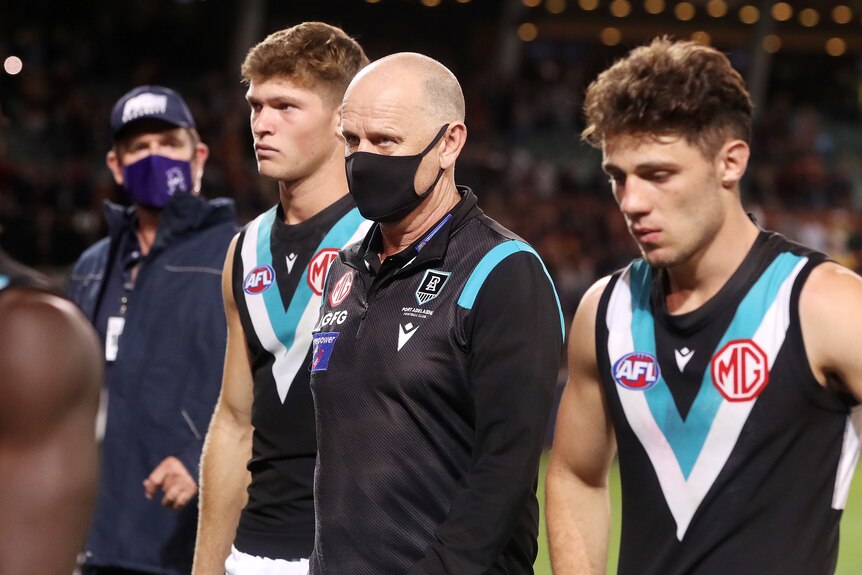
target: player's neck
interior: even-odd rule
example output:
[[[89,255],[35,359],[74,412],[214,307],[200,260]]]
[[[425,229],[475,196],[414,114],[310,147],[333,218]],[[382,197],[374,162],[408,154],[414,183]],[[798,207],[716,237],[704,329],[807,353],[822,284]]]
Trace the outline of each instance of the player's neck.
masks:
[[[688,313],[699,308],[716,295],[738,269],[749,252],[760,231],[741,209],[739,215],[735,215],[707,246],[683,263],[668,269],[669,283],[666,300],[667,312],[674,314]]]
[[[444,177],[440,181],[432,194],[422,204],[406,217],[398,222],[381,224],[380,228],[383,240],[383,251],[380,255],[381,261],[390,256],[400,252],[408,247],[429,230],[457,204],[460,198],[453,179]]]
[[[342,160],[340,166],[333,162],[328,163],[320,169],[306,177],[295,181],[279,181],[279,198],[285,217],[285,223],[292,225],[303,222],[322,211],[346,195],[348,191],[346,176]]]

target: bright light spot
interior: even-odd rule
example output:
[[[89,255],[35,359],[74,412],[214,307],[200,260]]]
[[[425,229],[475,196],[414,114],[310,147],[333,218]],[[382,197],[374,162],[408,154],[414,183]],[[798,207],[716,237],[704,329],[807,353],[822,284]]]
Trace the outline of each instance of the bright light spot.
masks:
[[[803,26],[808,27],[812,27],[817,25],[820,19],[819,15],[817,11],[811,8],[805,8],[799,12],[799,21]]]
[[[16,75],[21,72],[23,66],[23,62],[19,57],[15,56],[10,56],[5,59],[4,64],[4,70],[7,74],[12,75]]]
[[[827,40],[825,48],[827,53],[832,56],[839,56],[843,55],[846,51],[846,42],[840,38],[834,37]]]
[[[723,0],[709,0],[707,4],[707,13],[712,17],[718,18],[726,15],[728,8],[726,2]]]
[[[618,28],[614,27],[607,27],[602,30],[600,34],[600,39],[602,43],[608,46],[614,46],[619,44],[622,38],[621,32]]]
[[[850,22],[853,16],[852,11],[848,6],[844,5],[838,5],[833,8],[832,13],[832,17],[835,22],[839,24],[846,24]]]
[[[687,21],[693,19],[695,15],[695,9],[694,5],[689,2],[681,2],[675,6],[674,11],[676,18],[682,21]]]
[[[542,0],[522,0],[522,3],[525,7],[532,8],[536,7],[540,5]]]
[[[591,11],[597,9],[599,4],[599,0],[579,0],[579,4],[580,8],[586,11]]]
[[[658,14],[662,13],[665,9],[665,4],[664,0],[645,0],[644,5],[645,11],[651,14]]]
[[[525,42],[529,42],[535,40],[538,35],[538,31],[536,26],[531,23],[524,23],[518,26],[517,33],[519,39]]]
[[[421,0],[422,4],[427,7],[434,7],[438,6],[441,2],[441,0]]]
[[[705,46],[709,46],[711,42],[711,37],[707,32],[703,31],[695,31],[691,36],[691,40],[697,43]]]
[[[771,11],[772,17],[777,21],[786,21],[792,18],[793,12],[793,8],[789,3],[785,2],[778,2],[772,6]]]
[[[752,5],[745,5],[740,8],[739,13],[739,20],[745,24],[753,24],[757,22],[760,17],[760,13],[758,8]]]
[[[781,41],[780,37],[774,34],[764,36],[762,43],[763,49],[768,53],[776,53],[780,50],[781,46]]]
[[[546,10],[550,13],[557,14],[561,13],[566,10],[566,0],[546,0],[545,4]]]
[[[629,15],[631,11],[631,4],[626,0],[613,0],[611,3],[609,8],[612,15],[616,17],[625,17]]]

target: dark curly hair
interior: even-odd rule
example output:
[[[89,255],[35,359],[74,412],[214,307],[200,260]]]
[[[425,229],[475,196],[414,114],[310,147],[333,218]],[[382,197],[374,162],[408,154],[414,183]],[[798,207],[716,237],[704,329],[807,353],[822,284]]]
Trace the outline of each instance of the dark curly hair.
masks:
[[[713,157],[728,138],[737,138],[749,142],[753,104],[742,77],[731,65],[727,57],[713,48],[688,41],[675,41],[660,36],[647,45],[636,48],[601,74],[588,87],[584,104],[587,126],[581,137],[591,145],[598,147],[608,138],[621,135],[681,135],[708,157]]]
[[[241,75],[244,83],[259,82],[279,77],[287,78],[306,88],[320,89],[330,104],[335,105],[339,104],[350,81],[361,68],[368,64],[368,60],[361,46],[341,29],[322,22],[305,22],[292,27],[272,33],[249,51],[241,67]]]

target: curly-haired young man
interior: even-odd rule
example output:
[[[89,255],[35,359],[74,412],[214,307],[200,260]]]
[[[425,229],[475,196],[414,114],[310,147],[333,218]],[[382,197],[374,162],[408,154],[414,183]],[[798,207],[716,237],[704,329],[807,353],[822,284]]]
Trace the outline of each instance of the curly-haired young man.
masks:
[[[591,287],[576,313],[570,339],[568,385],[562,401],[547,483],[547,512],[554,573],[604,573],[610,524],[607,477],[614,454],[619,453],[623,506],[619,574],[645,575],[744,573],[823,574],[833,572],[837,557],[838,525],[858,451],[859,419],[854,408],[862,394],[862,356],[857,352],[862,329],[853,318],[862,316],[862,282],[858,276],[815,252],[759,227],[741,206],[739,184],[748,162],[752,104],[742,79],[723,54],[710,47],[660,38],[635,50],[600,75],[589,87],[584,105],[587,121],[584,139],[601,148],[612,191],[643,257]]]

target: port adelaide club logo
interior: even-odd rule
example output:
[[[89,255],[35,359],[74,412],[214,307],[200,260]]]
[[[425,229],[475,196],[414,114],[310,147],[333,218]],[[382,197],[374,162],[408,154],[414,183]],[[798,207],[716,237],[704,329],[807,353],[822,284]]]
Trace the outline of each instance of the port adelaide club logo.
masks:
[[[446,272],[428,269],[425,273],[419,286],[415,293],[417,302],[421,306],[426,304],[438,296],[449,279],[451,272]]]

